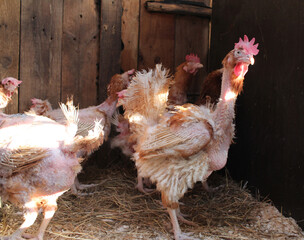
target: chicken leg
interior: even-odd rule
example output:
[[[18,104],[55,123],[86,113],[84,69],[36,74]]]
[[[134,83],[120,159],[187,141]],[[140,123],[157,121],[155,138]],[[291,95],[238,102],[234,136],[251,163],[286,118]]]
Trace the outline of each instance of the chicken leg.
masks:
[[[39,228],[37,233],[33,235],[34,234],[28,234],[26,233],[22,234],[22,237],[33,240],[43,240],[43,237],[46,229],[49,223],[53,217],[57,209],[57,196],[56,196],[52,198],[48,198],[47,202],[43,210],[44,217],[42,222]]]
[[[144,188],[143,177],[141,177],[138,173],[137,180],[137,185],[134,187],[137,189],[141,192],[145,194],[148,194],[156,190],[148,188]]]
[[[82,193],[79,191],[84,190],[88,188],[92,188],[100,185],[103,183],[93,184],[81,184],[79,181],[77,175],[76,177],[74,183],[71,187],[71,192],[76,196],[86,196],[94,194],[92,193]]]
[[[191,236],[191,233],[183,233],[180,228],[178,221],[178,209],[175,209],[167,208],[167,210],[170,216],[171,222],[173,227],[173,231],[175,240],[187,240],[185,239],[192,240],[198,240],[198,238],[195,238]]]
[[[177,216],[177,217],[179,220],[180,221],[183,223],[188,225],[197,227],[198,225],[196,223],[186,219],[184,218],[188,216],[189,215],[183,214],[181,212],[179,207],[177,210],[176,208]]]
[[[38,215],[39,210],[38,209],[36,203],[33,201],[26,203],[25,208],[26,208],[25,210],[24,219],[25,219],[21,226],[11,235],[9,236],[4,236],[0,237],[0,240],[22,240],[23,238],[24,231],[30,227],[35,221]]]

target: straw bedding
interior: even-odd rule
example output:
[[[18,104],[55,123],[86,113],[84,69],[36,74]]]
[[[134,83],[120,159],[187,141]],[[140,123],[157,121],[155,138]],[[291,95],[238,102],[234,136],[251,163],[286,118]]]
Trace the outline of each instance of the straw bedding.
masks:
[[[140,194],[134,187],[136,174],[134,168],[117,165],[104,169],[98,169],[94,166],[86,168],[82,181],[101,183],[100,185],[87,191],[92,195],[75,197],[69,191],[58,200],[58,209],[46,232],[45,239],[124,239],[172,239],[173,235],[170,231],[169,216],[161,205],[159,192],[148,195]],[[193,189],[189,191],[181,201],[181,212],[187,214],[186,218],[196,223],[196,227],[180,224],[183,232],[192,232],[194,236],[201,239],[212,240],[222,239],[226,240],[245,239],[304,239],[303,232],[293,219],[284,217],[269,201],[254,199],[246,188],[227,177],[223,177],[215,174],[210,180],[211,185],[220,187],[213,193],[207,193],[202,190],[201,184],[197,183]],[[0,235],[10,234],[19,227],[22,222],[21,210],[5,202],[0,210]],[[39,221],[30,228],[29,232],[37,231]]]

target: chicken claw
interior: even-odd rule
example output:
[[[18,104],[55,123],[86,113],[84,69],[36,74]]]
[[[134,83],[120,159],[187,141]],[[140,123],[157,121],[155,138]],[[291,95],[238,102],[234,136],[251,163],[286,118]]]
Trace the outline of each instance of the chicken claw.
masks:
[[[144,188],[143,185],[138,183],[135,187],[137,190],[145,194],[149,194],[155,191],[154,189]]]
[[[23,238],[21,239],[34,240],[43,240],[43,238],[38,236],[35,234],[23,233],[22,236]]]
[[[202,186],[205,191],[209,193],[213,193],[226,186],[223,184],[224,185],[220,185],[217,187],[210,187],[207,182],[208,181],[206,181],[202,183]]]
[[[179,209],[173,209],[167,208],[167,210],[170,216],[172,227],[173,227],[174,237],[175,240],[184,240],[188,239],[195,240],[198,238],[191,237],[192,233],[184,233],[182,232],[178,223],[178,219],[180,219],[182,221],[183,218],[187,223],[191,223],[191,221],[186,220],[182,217],[180,216]]]
[[[14,236],[14,233],[13,235],[7,236],[0,236],[0,240],[23,240],[25,239],[20,236]]]
[[[178,212],[177,217],[179,220],[181,222],[191,226],[198,227],[198,223],[197,225],[195,222],[185,219],[183,215],[180,213],[179,214]]]
[[[143,179],[139,174],[137,178],[138,180],[138,182],[136,186],[134,187],[137,189],[141,192],[145,194],[147,194],[151,193],[155,191],[154,189],[146,188],[145,189],[143,183]]]
[[[177,236],[175,236],[175,240],[200,240],[200,238],[193,237],[193,233],[181,233]]]
[[[104,183],[104,182],[99,183],[95,184],[81,184],[78,179],[76,176],[74,184],[71,186],[71,190],[72,194],[74,194],[76,196],[86,196],[93,195],[93,193],[82,193],[78,191],[84,190],[88,188],[91,188],[96,187]]]

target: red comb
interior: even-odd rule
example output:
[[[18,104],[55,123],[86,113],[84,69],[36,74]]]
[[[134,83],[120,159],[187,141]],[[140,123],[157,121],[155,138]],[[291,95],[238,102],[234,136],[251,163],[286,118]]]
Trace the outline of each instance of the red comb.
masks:
[[[32,98],[31,100],[32,104],[36,104],[38,101],[37,100],[39,99],[35,98]]]
[[[235,49],[243,48],[248,54],[257,55],[259,51],[257,48],[259,44],[258,43],[254,45],[255,39],[256,38],[252,38],[250,42],[247,36],[248,35],[244,35],[244,40],[243,40],[240,38],[238,43],[235,43]]]
[[[186,60],[187,62],[191,62],[200,63],[200,59],[197,55],[191,54],[187,55],[186,56]]]

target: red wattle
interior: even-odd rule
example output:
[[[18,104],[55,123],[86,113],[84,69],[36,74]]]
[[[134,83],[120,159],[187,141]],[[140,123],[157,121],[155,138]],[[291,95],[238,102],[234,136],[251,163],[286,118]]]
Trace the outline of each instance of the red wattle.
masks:
[[[234,70],[234,74],[238,77],[240,76],[244,77],[248,70],[248,64],[243,63],[239,63],[235,66]]]

